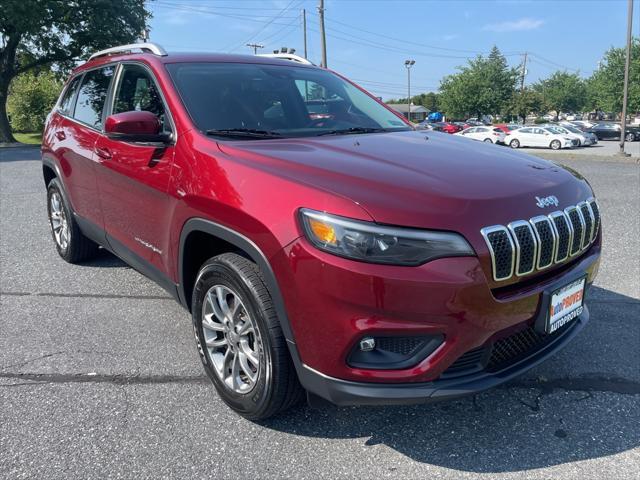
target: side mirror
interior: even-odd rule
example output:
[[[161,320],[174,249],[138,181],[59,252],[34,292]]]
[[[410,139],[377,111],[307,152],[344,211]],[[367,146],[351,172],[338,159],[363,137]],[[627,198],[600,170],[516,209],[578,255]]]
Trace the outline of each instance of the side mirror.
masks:
[[[158,117],[154,114],[148,111],[129,111],[111,115],[106,119],[105,126],[105,130],[106,136],[112,139],[128,142],[159,143],[168,143],[171,139],[170,134],[160,132],[161,126]]]

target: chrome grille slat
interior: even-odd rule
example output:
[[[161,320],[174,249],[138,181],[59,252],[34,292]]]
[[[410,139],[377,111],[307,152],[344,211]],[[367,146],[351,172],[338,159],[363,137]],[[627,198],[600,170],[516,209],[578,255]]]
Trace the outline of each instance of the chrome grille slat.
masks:
[[[511,223],[507,226],[512,235],[516,251],[515,268],[515,275],[520,276],[525,275],[532,272],[535,268],[537,251],[537,244],[533,230],[530,224],[526,221],[520,220]]]
[[[574,257],[589,247],[598,236],[601,220],[599,208],[595,198],[591,197],[587,200],[566,208],[526,220],[516,220],[506,225],[495,225],[481,229],[481,233],[489,249],[493,278],[496,282],[506,280],[514,276],[521,277],[537,271],[541,271]]]
[[[511,236],[507,228],[501,225],[494,225],[494,226],[483,228],[481,232],[491,253],[493,277],[495,281],[505,280],[513,276],[515,255],[515,247]]]
[[[555,230],[554,230],[550,220],[547,216],[540,216],[530,219],[538,244],[538,253],[536,261],[536,269],[541,270],[546,269],[552,265],[556,252],[556,242]]]
[[[572,257],[576,255],[581,251],[584,237],[584,220],[581,213],[575,206],[565,208],[565,212],[571,223],[574,233],[569,255]]]
[[[585,223],[585,231],[582,244],[582,249],[586,249],[589,245],[593,236],[594,216],[590,206],[588,202],[582,202],[577,205],[578,209],[582,215]]]
[[[592,212],[594,216],[594,226],[591,241],[595,240],[598,234],[600,226],[600,222],[601,220],[599,206],[595,198],[591,197],[587,201],[591,208]]]
[[[548,215],[551,220],[553,226],[557,237],[557,245],[556,254],[554,259],[554,263],[559,263],[567,259],[569,255],[569,251],[573,236],[573,231],[569,220],[563,212],[557,211]]]

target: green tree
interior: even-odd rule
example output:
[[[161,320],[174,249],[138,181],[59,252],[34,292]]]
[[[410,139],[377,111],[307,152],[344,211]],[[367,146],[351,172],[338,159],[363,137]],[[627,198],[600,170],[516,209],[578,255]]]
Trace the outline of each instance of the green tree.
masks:
[[[588,106],[592,109],[618,113],[622,111],[624,73],[626,48],[611,48],[605,54],[597,69],[587,81]],[[632,43],[628,98],[628,112],[640,112],[640,38],[634,38]]]
[[[31,72],[24,73],[15,77],[10,87],[7,108],[11,125],[13,131],[24,132],[38,132],[42,131],[46,117],[55,103],[62,86],[62,82],[58,80],[52,72],[39,72],[41,73]]]
[[[2,0],[0,11],[0,34],[2,38],[0,49],[0,142],[14,142],[7,116],[7,102],[9,87],[13,79],[18,75],[37,68],[55,63],[63,67],[73,66],[73,61],[95,50],[134,41],[143,30],[150,15],[146,9],[144,0]]]
[[[510,68],[505,58],[496,47],[495,46],[487,57],[479,56],[469,61],[466,66],[459,67],[460,72],[446,77],[441,81],[439,98],[441,108],[448,116],[460,118],[469,115],[475,115],[479,117],[489,114],[496,114],[502,111],[513,94],[518,76],[518,68]]]
[[[507,114],[516,116],[522,118],[524,124],[526,117],[531,113],[539,113],[543,106],[542,96],[534,90],[527,88],[527,89],[515,91],[505,109]]]
[[[557,71],[548,78],[540,81],[533,85],[534,90],[538,92],[542,97],[545,108],[554,111],[557,117],[561,112],[573,112],[580,111],[586,104],[587,99],[585,81],[576,73],[569,73],[565,71]]]

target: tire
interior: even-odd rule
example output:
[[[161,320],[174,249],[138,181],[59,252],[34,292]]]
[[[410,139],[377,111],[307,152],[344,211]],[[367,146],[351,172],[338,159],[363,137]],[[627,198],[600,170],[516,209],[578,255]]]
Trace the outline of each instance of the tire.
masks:
[[[625,141],[628,142],[633,142],[635,139],[635,135],[632,133],[627,133],[625,137]]]
[[[514,149],[516,149],[520,147],[520,143],[519,140],[515,139],[514,139],[510,141],[509,146]]]
[[[249,420],[263,420],[290,408],[302,399],[304,391],[300,384],[270,295],[258,266],[244,257],[234,253],[225,253],[212,258],[203,264],[198,274],[192,297],[192,318],[197,348],[206,373],[214,385],[221,399],[233,410]],[[218,314],[225,311],[234,313],[222,316]]]
[[[489,143],[493,143],[493,141],[489,138],[487,138],[482,141],[486,143],[488,142]]]
[[[47,194],[47,209],[50,227],[55,246],[59,255],[66,261],[73,264],[82,262],[91,258],[97,254],[99,248],[97,244],[85,236],[81,231],[76,221],[65,193],[58,179],[54,178],[48,183]]]
[[[554,150],[558,150],[561,149],[561,145],[562,146],[559,140],[553,140],[550,144],[550,148]]]

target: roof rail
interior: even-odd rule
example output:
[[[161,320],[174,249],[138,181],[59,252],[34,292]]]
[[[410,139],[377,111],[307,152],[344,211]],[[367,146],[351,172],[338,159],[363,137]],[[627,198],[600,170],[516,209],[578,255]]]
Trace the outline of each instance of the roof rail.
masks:
[[[167,52],[159,45],[155,43],[148,42],[146,43],[137,43],[118,46],[99,51],[92,54],[89,58],[90,61],[96,58],[113,54],[126,53],[135,50],[139,50],[143,52],[149,52],[155,55],[162,56],[166,56]]]
[[[273,58],[283,59],[303,64],[308,65],[315,65],[305,58],[299,56],[294,54],[288,53],[273,53],[271,54],[258,54],[257,56]]]

